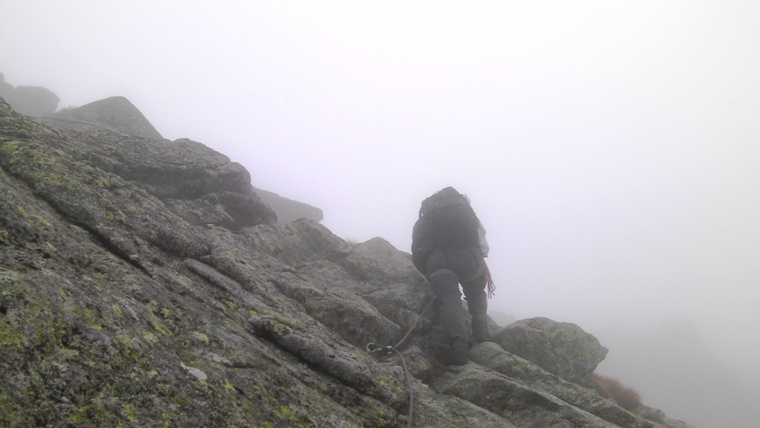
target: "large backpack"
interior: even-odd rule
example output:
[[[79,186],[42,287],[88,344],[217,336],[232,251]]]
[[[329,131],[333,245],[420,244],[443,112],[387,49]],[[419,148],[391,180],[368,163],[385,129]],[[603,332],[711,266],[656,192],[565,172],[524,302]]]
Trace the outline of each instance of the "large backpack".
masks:
[[[425,228],[428,234],[428,238],[433,245],[446,247],[473,245],[478,245],[479,239],[478,231],[480,223],[467,198],[452,187],[447,187],[426,198],[422,203],[419,213],[420,221],[428,223]]]

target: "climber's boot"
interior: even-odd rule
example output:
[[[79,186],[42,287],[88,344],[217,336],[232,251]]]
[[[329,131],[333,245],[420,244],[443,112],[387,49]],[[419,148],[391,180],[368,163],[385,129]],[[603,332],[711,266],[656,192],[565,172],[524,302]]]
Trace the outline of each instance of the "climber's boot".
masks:
[[[473,319],[472,323],[473,341],[476,344],[487,341],[493,341],[488,330],[487,322],[484,320]]]
[[[468,340],[464,337],[456,337],[451,340],[450,350],[450,354],[448,362],[448,365],[463,365],[467,363],[468,359],[468,355],[469,345]]]

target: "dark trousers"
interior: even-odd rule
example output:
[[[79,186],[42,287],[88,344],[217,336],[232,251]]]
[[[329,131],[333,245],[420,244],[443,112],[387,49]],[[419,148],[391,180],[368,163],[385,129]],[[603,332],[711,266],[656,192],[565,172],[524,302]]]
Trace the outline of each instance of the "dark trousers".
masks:
[[[456,340],[469,340],[466,315],[461,302],[460,283],[468,304],[468,309],[472,319],[472,327],[475,336],[487,335],[487,297],[485,292],[486,280],[483,268],[483,259],[477,247],[456,247],[452,248],[439,248],[434,250],[429,257],[426,265],[429,281],[439,302],[440,324],[451,344]]]

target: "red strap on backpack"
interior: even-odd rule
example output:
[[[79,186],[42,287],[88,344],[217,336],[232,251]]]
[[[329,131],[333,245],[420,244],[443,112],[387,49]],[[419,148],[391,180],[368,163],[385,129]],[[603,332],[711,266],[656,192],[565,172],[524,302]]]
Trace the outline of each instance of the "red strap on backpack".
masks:
[[[492,278],[490,271],[484,258],[483,261],[483,267],[487,283],[487,296],[490,300],[495,294],[495,285]]]

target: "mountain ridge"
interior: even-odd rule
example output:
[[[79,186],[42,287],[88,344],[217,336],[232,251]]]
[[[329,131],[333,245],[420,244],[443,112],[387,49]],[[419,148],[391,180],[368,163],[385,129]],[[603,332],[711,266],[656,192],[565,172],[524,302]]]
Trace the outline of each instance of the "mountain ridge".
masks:
[[[545,319],[520,320],[509,328],[490,324],[494,340],[472,347],[466,366],[445,368],[437,362],[435,311],[424,311],[433,294],[407,256],[380,237],[355,245],[337,237],[315,220],[303,219],[278,224],[275,212],[255,195],[245,168],[200,143],[189,140],[166,141],[95,126],[55,129],[19,114],[0,102],[0,186],[3,191],[0,272],[0,370],[7,381],[0,391],[0,421],[9,426],[47,425],[208,426],[458,427],[690,427],[644,406],[634,414],[582,384],[606,352],[594,337],[577,326]],[[414,327],[407,344],[386,356],[367,352],[368,343],[393,344]],[[528,360],[533,346],[557,357],[537,364]],[[527,346],[514,348],[516,335],[528,335]]]

